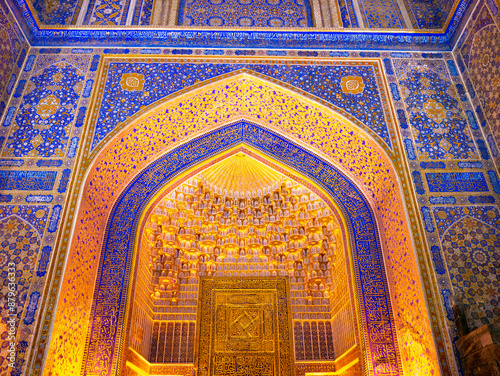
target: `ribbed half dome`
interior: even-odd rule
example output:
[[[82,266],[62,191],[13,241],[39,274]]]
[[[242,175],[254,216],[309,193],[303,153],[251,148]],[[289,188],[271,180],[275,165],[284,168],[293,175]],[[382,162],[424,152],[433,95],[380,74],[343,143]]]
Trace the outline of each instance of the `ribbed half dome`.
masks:
[[[269,193],[279,187],[284,179],[284,176],[243,153],[239,153],[222,161],[202,172],[200,176],[204,184],[217,193],[226,195],[230,197],[254,197],[260,195]]]

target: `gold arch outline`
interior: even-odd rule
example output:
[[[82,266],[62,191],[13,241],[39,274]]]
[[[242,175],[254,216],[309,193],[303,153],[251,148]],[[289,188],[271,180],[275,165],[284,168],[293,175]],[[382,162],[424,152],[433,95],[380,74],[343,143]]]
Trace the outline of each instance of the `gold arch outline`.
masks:
[[[137,228],[134,233],[132,256],[132,262],[130,267],[131,275],[126,301],[125,312],[121,333],[122,333],[118,355],[118,369],[123,370],[126,360],[123,356],[129,340],[129,331],[133,306],[132,301],[138,274],[138,263],[144,227],[150,214],[156,205],[169,193],[190,178],[205,170],[213,164],[223,160],[239,152],[245,152],[251,157],[303,185],[318,195],[331,209],[341,226],[343,245],[343,250],[345,258],[349,291],[350,305],[354,312],[354,336],[359,344],[363,367],[366,370],[370,369],[368,359],[369,354],[367,352],[361,312],[361,306],[355,274],[352,250],[352,240],[348,233],[348,224],[338,205],[324,189],[313,180],[294,170],[289,166],[258,150],[243,142],[226,150],[221,151],[210,157],[201,161],[167,181],[163,185],[145,206],[139,218]],[[398,345],[396,346],[399,367],[402,368]],[[391,310],[391,321],[395,321]],[[389,296],[390,307],[392,307],[392,300]],[[384,267],[384,276],[388,277]],[[375,225],[377,222],[374,217]]]

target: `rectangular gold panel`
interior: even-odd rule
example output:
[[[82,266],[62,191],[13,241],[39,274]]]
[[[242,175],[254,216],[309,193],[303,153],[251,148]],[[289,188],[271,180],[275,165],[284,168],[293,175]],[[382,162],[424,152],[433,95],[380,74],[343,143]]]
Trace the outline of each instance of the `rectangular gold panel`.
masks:
[[[205,277],[200,280],[200,295],[198,309],[198,318],[196,348],[196,366],[197,376],[294,376],[293,336],[291,322],[291,310],[288,277]]]

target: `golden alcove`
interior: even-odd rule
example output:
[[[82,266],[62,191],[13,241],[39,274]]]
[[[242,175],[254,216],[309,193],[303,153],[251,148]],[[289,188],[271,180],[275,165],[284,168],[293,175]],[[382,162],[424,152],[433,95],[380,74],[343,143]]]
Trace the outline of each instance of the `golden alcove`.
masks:
[[[290,170],[245,147],[239,147],[176,179],[158,193],[143,216],[140,232],[135,281],[128,312],[127,342],[124,359],[124,374],[158,375],[241,376],[260,374],[268,376],[362,374],[362,365],[358,334],[358,310],[351,278],[348,244],[341,215],[332,202],[313,183],[306,186]]]

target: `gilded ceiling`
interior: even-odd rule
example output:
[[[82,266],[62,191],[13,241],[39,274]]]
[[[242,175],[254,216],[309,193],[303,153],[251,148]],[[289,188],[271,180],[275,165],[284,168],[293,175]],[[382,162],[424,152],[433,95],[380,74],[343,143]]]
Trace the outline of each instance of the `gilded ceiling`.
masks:
[[[144,233],[151,258],[151,294],[155,305],[164,305],[179,299],[179,285],[199,276],[278,275],[289,275],[301,283],[308,292],[305,297],[329,297],[332,284],[331,267],[335,260],[335,254],[343,250],[341,230],[333,213],[323,200],[309,190],[243,153],[240,153],[212,166],[168,193],[150,215]]]

